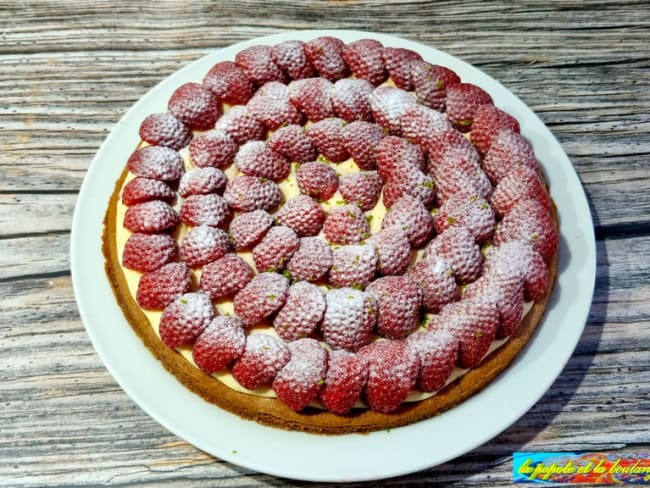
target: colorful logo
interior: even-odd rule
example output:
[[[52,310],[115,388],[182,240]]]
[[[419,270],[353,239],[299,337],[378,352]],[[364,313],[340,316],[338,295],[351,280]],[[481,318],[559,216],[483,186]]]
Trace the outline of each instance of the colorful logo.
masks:
[[[557,452],[553,453],[533,452],[515,452],[513,456],[513,483],[532,483],[553,484],[557,483],[592,484],[650,484],[650,452],[591,453]]]

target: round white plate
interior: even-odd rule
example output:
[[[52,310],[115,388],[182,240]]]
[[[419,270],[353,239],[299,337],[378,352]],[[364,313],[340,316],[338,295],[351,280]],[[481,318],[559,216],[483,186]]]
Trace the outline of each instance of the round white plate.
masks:
[[[410,473],[448,461],[488,441],[517,420],[544,394],[562,370],[579,340],[588,314],[595,278],[595,242],[592,222],[585,195],[575,171],[559,143],[534,113],[521,101],[495,80],[468,64],[450,55],[420,44],[386,35],[352,31],[299,31],[255,39],[219,50],[176,72],[150,91],[130,109],[114,128],[98,152],[88,171],[78,199],[72,226],[71,261],[74,288],[81,316],[94,346],[117,381],[138,405],[169,430],[204,451],[238,465],[269,474],[302,480],[342,482],[378,479]],[[408,48],[419,52],[426,61],[451,67],[465,81],[476,84],[489,92],[498,106],[517,118],[523,134],[530,140],[547,176],[553,198],[559,210],[561,233],[559,273],[557,284],[542,324],[528,345],[509,368],[480,393],[440,416],[405,427],[363,435],[322,436],[279,430],[241,419],[206,402],[188,390],[163,368],[143,345],[123,316],[104,272],[104,260],[101,249],[102,222],[111,193],[128,157],[139,141],[138,128],[145,115],[166,110],[166,103],[173,90],[184,82],[199,81],[215,62],[234,59],[236,52],[255,44],[272,44],[291,39],[307,40],[322,35],[333,35],[347,42],[363,38],[375,38],[387,46]]]

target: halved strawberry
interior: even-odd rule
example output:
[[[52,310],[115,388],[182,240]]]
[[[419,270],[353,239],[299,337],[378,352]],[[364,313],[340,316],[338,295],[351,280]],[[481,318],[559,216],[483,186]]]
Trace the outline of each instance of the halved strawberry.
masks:
[[[323,36],[311,40],[304,43],[304,50],[306,55],[312,66],[316,69],[320,76],[331,81],[335,81],[339,79],[349,76],[349,70],[341,55],[344,44],[340,39],[329,36]]]
[[[287,177],[290,171],[290,163],[280,154],[273,150],[263,141],[249,141],[240,147],[234,161],[238,169],[243,173],[247,175],[270,179],[270,180],[279,181]]]
[[[198,336],[202,333],[212,320],[214,316],[214,310],[208,294],[193,292],[195,293],[186,293],[173,301],[165,307],[160,320],[159,329],[159,333],[163,343],[172,348],[193,344]]]
[[[456,128],[462,132],[467,132],[471,130],[474,116],[479,106],[486,104],[493,104],[492,98],[486,91],[479,87],[470,83],[460,83],[450,87],[447,91],[446,100],[446,112],[449,120]]]
[[[249,334],[247,337],[244,352],[235,362],[232,368],[232,372],[235,379],[245,388],[252,390],[265,386],[270,385],[278,373],[289,360],[291,356],[290,351],[281,339],[267,334]]]
[[[373,123],[361,121],[355,121],[343,127],[343,142],[345,147],[357,166],[363,170],[372,170],[376,168],[376,150],[379,143],[385,134],[381,128]]]
[[[124,217],[123,226],[132,232],[141,233],[157,233],[171,229],[177,225],[180,220],[179,216],[176,212],[168,203],[158,200],[152,200],[129,207],[126,212]]]
[[[419,367],[419,358],[417,354],[407,347],[404,341],[387,340],[375,342],[361,349],[358,354],[368,365],[368,378],[363,395],[365,400],[372,409],[379,412],[388,413],[397,410],[415,384],[418,377]]]
[[[244,106],[237,105],[232,107],[222,116],[218,120],[215,125],[215,129],[226,133],[238,146],[250,140],[263,140],[266,134],[266,128],[249,113],[248,109]]]
[[[240,250],[244,249],[259,242],[273,224],[273,217],[264,210],[259,209],[249,212],[241,213],[234,217],[229,227],[229,232],[232,238],[235,249]]]
[[[174,150],[178,150],[188,145],[192,137],[190,129],[170,113],[155,113],[146,117],[140,125],[139,134],[142,140],[147,142],[153,145],[169,147]]]
[[[325,241],[317,237],[305,237],[300,240],[300,246],[287,263],[286,269],[294,280],[307,280],[313,282],[320,280],[327,274],[332,265],[332,250]]]
[[[297,183],[301,193],[308,195],[320,201],[325,201],[331,198],[337,190],[339,185],[339,179],[335,170],[330,166],[321,162],[315,161],[301,164],[296,174]]]
[[[253,271],[247,263],[240,257],[233,253],[228,253],[221,258],[203,266],[200,279],[200,289],[208,293],[213,301],[222,298],[236,294],[250,282],[254,275]]]
[[[170,98],[168,105],[169,112],[173,115],[181,122],[191,129],[202,130],[206,130],[212,128],[221,113],[220,105],[218,100],[211,91],[205,88],[200,83],[185,83],[175,90]]]
[[[316,73],[313,67],[308,60],[304,50],[304,42],[295,40],[290,40],[274,45],[272,48],[271,55],[272,59],[277,66],[287,74],[289,78],[293,80],[314,77]]]
[[[192,162],[197,166],[202,167],[212,167],[223,168],[232,163],[237,152],[238,146],[229,135],[220,130],[211,130],[196,135],[192,140],[189,146],[189,151]]]
[[[156,270],[169,262],[176,256],[178,249],[176,242],[169,234],[149,234],[135,233],[130,235],[125,244],[122,256],[122,265],[128,268],[143,272]]]
[[[251,326],[265,319],[282,307],[286,301],[289,284],[288,279],[281,275],[276,273],[263,272],[257,275],[241,290],[236,294],[233,302],[235,312],[242,320],[246,326]]]
[[[280,128],[273,133],[266,142],[269,147],[282,155],[291,162],[298,162],[302,163],[315,160],[317,155],[317,149],[312,139],[306,135],[305,131],[300,125],[292,124]]]
[[[332,117],[321,120],[311,125],[307,128],[306,133],[314,142],[320,154],[332,162],[341,162],[348,159],[349,155],[344,144],[343,128],[347,125],[345,121],[339,118]]]
[[[326,294],[327,306],[321,326],[321,331],[326,342],[335,349],[343,348],[354,352],[371,341],[371,333],[376,323],[377,307],[375,299],[368,293],[351,288],[339,288],[331,290]]]
[[[190,267],[194,268],[216,260],[225,255],[230,249],[230,242],[228,234],[221,229],[214,228],[204,225],[194,227],[186,234],[181,243],[180,248],[180,259]]]
[[[355,78],[366,80],[376,86],[380,85],[387,77],[382,56],[383,50],[383,46],[380,42],[373,39],[362,39],[343,46],[342,51],[342,57]]]
[[[335,115],[348,122],[359,120],[367,121],[372,119],[372,114],[368,98],[374,87],[371,83],[363,79],[351,79],[347,78],[336,81],[330,95],[332,105]]]
[[[424,392],[433,392],[443,387],[453,371],[458,356],[458,340],[450,332],[440,329],[435,330],[419,330],[407,337],[405,341],[406,346],[418,355],[420,362],[420,367],[417,382],[418,389]]]
[[[421,288],[423,305],[426,311],[432,313],[438,313],[443,306],[458,299],[459,297],[459,291],[454,277],[454,273],[450,263],[440,256],[436,255],[430,255],[425,259],[417,262],[408,272],[408,276]]]
[[[209,194],[205,195],[190,195],[184,201],[181,207],[181,220],[185,223],[193,226],[206,225],[216,227],[225,225],[231,216],[231,210],[226,200],[218,194]]]
[[[370,230],[368,222],[362,211],[355,205],[347,205],[338,207],[331,211],[325,220],[323,228],[326,238],[331,242],[337,244],[351,244],[358,243],[369,237]]]
[[[257,270],[261,272],[282,270],[295,251],[299,248],[300,244],[299,238],[293,229],[285,226],[276,226],[271,228],[257,245],[253,248],[253,256]]]
[[[247,103],[254,93],[254,86],[241,68],[231,61],[224,61],[216,64],[209,70],[203,80],[203,84],[214,93],[219,101],[233,105],[242,105]]]
[[[178,190],[178,193],[183,197],[187,197],[190,195],[207,194],[221,192],[224,188],[227,182],[227,178],[223,172],[219,169],[214,167],[197,167],[185,173],[181,179]]]
[[[411,90],[413,87],[411,79],[411,74],[415,63],[422,60],[421,55],[411,50],[403,48],[398,48],[386,47],[383,51],[382,56],[385,66],[389,74],[391,79],[397,87],[406,90]]]
[[[370,283],[366,289],[375,299],[378,305],[377,332],[388,339],[402,340],[419,325],[420,309],[422,302],[422,293],[419,286],[407,276],[384,276]]]
[[[281,201],[282,197],[279,187],[276,183],[270,180],[253,176],[242,175],[228,181],[224,194],[224,198],[233,210],[241,212],[247,212],[260,209],[265,210],[269,210],[276,207]]]
[[[486,104],[478,107],[474,114],[474,119],[472,124],[471,141],[482,155],[486,154],[489,149],[493,139],[503,130],[510,130],[516,132],[520,132],[520,127],[518,122],[514,117],[492,105]]]
[[[192,272],[184,263],[177,263],[171,262],[154,271],[145,272],[140,278],[136,295],[136,301],[141,308],[148,310],[161,310],[178,297],[190,291]]]
[[[315,122],[334,115],[333,109],[331,103],[330,94],[334,84],[324,78],[308,78],[294,81],[288,85],[289,88],[290,100],[310,121]]]
[[[181,178],[184,171],[184,165],[183,160],[178,152],[170,148],[159,146],[146,146],[135,151],[129,158],[127,162],[127,166],[130,172],[137,176],[166,181],[175,181]]]
[[[352,245],[345,245],[334,249],[332,253],[332,265],[329,276],[329,284],[335,287],[350,287],[364,289],[373,279],[376,271],[377,255],[375,247],[370,244],[354,244]]]
[[[316,330],[322,319],[326,306],[326,300],[325,295],[319,287],[306,281],[300,281],[290,286],[288,291],[287,300],[274,319],[273,325],[279,336],[286,341],[293,341],[310,335]]]
[[[376,171],[359,171],[361,172],[344,175],[340,178],[339,191],[341,195],[347,203],[355,204],[365,211],[369,210],[375,207],[380,196],[383,183],[381,178]]]
[[[272,56],[272,47],[264,45],[255,45],[238,52],[235,57],[235,64],[242,69],[247,78],[257,85],[260,86],[267,82],[272,81],[286,82],[286,76],[273,61]]]
[[[136,177],[127,183],[122,190],[121,200],[124,205],[130,206],[152,200],[163,200],[170,201],[174,199],[175,193],[168,185],[161,181],[142,177]]]
[[[394,228],[398,228],[404,231],[407,235],[412,246],[416,248],[421,247],[429,240],[433,232],[433,220],[430,214],[420,200],[410,195],[404,195],[393,204],[391,211],[386,214],[382,221],[382,229]]]
[[[214,318],[197,339],[194,344],[192,352],[193,358],[198,367],[207,374],[212,374],[227,367],[244,353],[246,338],[241,319],[235,316],[219,316]]]
[[[347,414],[360,398],[363,389],[367,380],[368,372],[367,364],[355,354],[344,350],[334,350],[329,353],[327,371],[323,387],[320,393],[320,400],[329,411],[340,414]]]
[[[295,231],[298,236],[313,236],[319,233],[323,225],[326,215],[321,206],[310,197],[306,195],[299,195],[288,200],[276,214],[276,220],[281,224],[291,228]]]

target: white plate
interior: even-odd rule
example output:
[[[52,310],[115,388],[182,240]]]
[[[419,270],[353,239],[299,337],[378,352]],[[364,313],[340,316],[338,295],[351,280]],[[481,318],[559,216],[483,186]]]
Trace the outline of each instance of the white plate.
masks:
[[[357,481],[385,478],[414,472],[448,461],[488,441],[516,421],[544,394],[562,370],[579,340],[588,314],[595,278],[595,242],[592,222],[585,195],[575,171],[559,143],[534,113],[502,85],[474,67],[450,55],[420,44],[386,35],[352,31],[299,31],[255,39],[219,50],[176,72],[150,91],[129,110],[112,131],[98,152],[88,171],[79,196],[72,225],[71,262],[75,293],[82,319],[97,351],[116,380],[138,405],[169,430],[204,451],[235,464],[272,475],[311,481]],[[307,40],[322,35],[333,35],[347,42],[362,38],[375,38],[387,46],[408,48],[417,51],[428,61],[450,67],[465,81],[481,86],[491,94],[497,105],[518,119],[522,132],[532,143],[549,181],[552,195],[559,209],[561,233],[559,275],[556,288],[540,328],[512,365],[482,392],[440,416],[405,427],[363,435],[322,436],[279,430],[241,419],[206,402],[188,390],[163,368],[144,346],[123,317],[104,272],[104,260],[101,250],[102,220],[115,183],[137,141],[139,124],[147,114],[166,110],[166,103],[173,90],[184,82],[199,81],[215,62],[234,59],[236,52],[255,44],[272,44],[291,39]]]

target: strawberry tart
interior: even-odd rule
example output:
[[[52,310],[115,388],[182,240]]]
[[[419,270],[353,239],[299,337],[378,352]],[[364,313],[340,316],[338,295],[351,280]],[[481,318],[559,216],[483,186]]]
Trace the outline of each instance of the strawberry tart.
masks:
[[[248,419],[280,428],[330,434],[373,431],[418,422],[450,408],[482,389],[505,368],[525,345],[544,313],[555,280],[559,236],[555,209],[533,149],[521,133],[517,119],[500,109],[487,91],[463,80],[453,71],[408,49],[389,47],[369,38],[347,43],[330,36],[244,48],[231,60],[217,63],[200,79],[179,86],[168,101],[166,113],[151,113],[140,123],[140,142],[126,162],[106,211],[103,240],[107,274],[126,319],[158,360],[187,387],[219,407]]]

